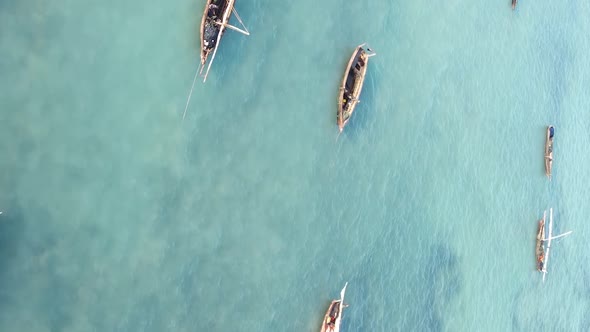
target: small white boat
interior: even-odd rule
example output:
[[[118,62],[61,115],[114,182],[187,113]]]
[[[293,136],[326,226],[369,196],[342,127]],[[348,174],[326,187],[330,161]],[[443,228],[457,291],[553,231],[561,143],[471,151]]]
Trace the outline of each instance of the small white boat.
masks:
[[[324,319],[322,323],[321,332],[339,332],[342,319],[342,314],[343,310],[346,306],[343,301],[347,285],[346,283],[340,294],[340,299],[332,301],[325,315]]]

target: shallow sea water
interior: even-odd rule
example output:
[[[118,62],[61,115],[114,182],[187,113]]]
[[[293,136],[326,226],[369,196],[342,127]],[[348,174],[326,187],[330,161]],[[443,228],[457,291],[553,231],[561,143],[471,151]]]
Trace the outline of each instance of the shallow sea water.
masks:
[[[17,3],[0,2],[0,207],[0,318],[0,331],[317,331],[329,302],[349,281],[342,331],[467,331],[590,330],[590,271],[586,246],[590,166],[590,65],[586,59],[590,48],[590,5],[587,1],[545,2],[520,1],[515,12],[508,1],[391,2],[293,1],[289,2],[237,1],[236,8],[252,34],[248,38],[230,30],[225,36],[206,84],[196,83],[186,118],[182,114],[198,58],[198,32],[204,1],[140,2],[133,0],[93,2],[24,0]],[[336,96],[343,70],[355,46],[367,41],[378,55],[371,59],[360,105],[341,136],[335,123]],[[572,236],[554,242],[546,283],[535,270],[534,250],[537,221],[548,208],[554,207],[554,232],[574,231]],[[556,125],[553,180],[547,181],[542,163],[546,125]]]

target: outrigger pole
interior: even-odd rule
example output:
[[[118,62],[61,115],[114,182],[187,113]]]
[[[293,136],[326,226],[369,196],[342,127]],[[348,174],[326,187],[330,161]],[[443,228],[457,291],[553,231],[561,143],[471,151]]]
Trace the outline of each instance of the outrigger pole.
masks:
[[[239,30],[235,30],[238,31],[239,31],[249,36],[249,32],[247,28],[245,26],[238,13],[235,9],[235,7],[232,7],[232,11],[235,15],[237,19],[241,25],[244,29],[246,33],[243,32]]]
[[[547,268],[548,260],[551,246],[551,242],[554,238],[555,239],[569,235],[573,232],[571,231],[553,237],[551,236],[552,230],[553,212],[551,207],[550,211],[549,232],[548,238],[544,239],[548,242],[547,247],[547,251],[545,257],[545,261],[543,269],[543,282],[545,281],[545,277],[547,273]]]
[[[215,47],[215,49],[207,67],[207,70],[204,76],[203,82],[205,82],[219,46],[220,37],[223,32],[224,27],[237,31],[245,35],[249,36],[250,34],[248,30],[245,26],[239,15],[232,5],[232,11],[235,15],[239,22],[243,28],[243,30],[239,28],[233,26],[227,23],[221,23],[215,20],[215,24],[219,25],[221,28],[220,32],[217,37],[218,43]],[[183,114],[183,120],[184,120],[192,94],[194,87],[196,81],[197,75],[201,75],[203,70],[205,67],[205,63],[201,63],[199,67],[196,71],[187,100]],[[226,20],[229,21],[229,16]]]
[[[372,50],[367,44],[367,42],[365,42],[359,46],[362,47],[367,46],[366,50],[370,52],[372,53],[366,53],[367,55],[367,57],[371,57],[377,55],[377,53]]]
[[[224,26],[225,27],[227,27],[231,29],[242,33],[249,36],[249,33],[243,23],[239,17],[236,10],[232,6],[232,12],[237,15],[236,16],[236,17],[242,25],[244,27],[245,31],[230,25],[227,23],[221,23],[216,21],[215,24],[219,25],[221,27],[217,40],[218,41],[211,59],[207,67],[207,70],[204,77],[203,82],[205,82],[207,78],[210,68],[214,60],[217,51],[219,46],[220,36],[222,35]],[[226,21],[229,22],[229,16]]]
[[[250,34],[248,30],[245,26],[236,10],[235,11],[235,6],[233,9],[232,7],[232,11],[243,28],[243,30],[234,26],[233,26],[228,23],[224,24],[219,22],[215,22],[216,24],[220,26],[224,26],[235,31],[237,31],[247,36],[251,35]]]
[[[552,237],[549,239],[553,240],[559,238],[564,237],[571,234],[574,231],[568,231],[568,232],[561,234],[557,236]],[[547,238],[546,240],[548,240]]]
[[[248,36],[250,35],[248,31],[245,31],[243,30],[228,24],[223,24],[219,22],[215,22],[215,24],[220,26],[224,26],[235,31],[237,31],[243,34]]]
[[[210,60],[205,73],[203,81],[204,82],[206,81],[210,68],[213,62],[217,51],[219,47],[219,44],[217,44],[213,53],[211,60]],[[219,41],[219,36],[218,39]]]

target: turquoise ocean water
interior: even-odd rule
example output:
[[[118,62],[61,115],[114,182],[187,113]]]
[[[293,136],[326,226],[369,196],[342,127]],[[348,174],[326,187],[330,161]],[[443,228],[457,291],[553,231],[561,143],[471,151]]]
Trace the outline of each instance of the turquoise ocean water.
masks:
[[[198,59],[198,30],[205,1],[22,1],[0,1],[0,212],[0,325],[0,331],[317,331],[329,302],[349,281],[342,331],[588,331],[590,327],[589,205],[590,149],[590,2],[521,0],[515,12],[508,1],[281,1],[239,0],[235,6],[251,33],[249,38],[232,31],[226,33],[206,85],[197,82],[185,120],[181,117]],[[349,125],[339,137],[335,121],[336,95],[343,72],[354,46],[367,41],[378,54],[372,58],[360,103]],[[535,270],[534,246],[538,219],[553,206],[555,232],[574,231],[572,236],[554,242],[546,283]],[[547,124],[556,125],[553,181],[544,176],[543,149]]]

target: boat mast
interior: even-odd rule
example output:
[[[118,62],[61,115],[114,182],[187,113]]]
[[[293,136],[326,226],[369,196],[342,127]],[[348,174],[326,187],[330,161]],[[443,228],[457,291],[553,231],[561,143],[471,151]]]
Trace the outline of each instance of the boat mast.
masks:
[[[221,23],[217,23],[220,27],[217,37],[216,42],[215,48],[211,59],[208,64],[207,69],[204,76],[203,82],[205,82],[207,78],[210,69],[213,62],[218,49],[221,42],[221,38],[228,23],[231,12],[230,8],[233,9],[235,0],[229,0],[228,5],[228,7],[224,13],[222,18]]]
[[[341,304],[343,304],[343,301],[346,289],[348,282],[346,282],[345,285],[341,291],[340,296],[341,296],[340,301],[341,299]]]
[[[207,69],[204,76],[203,82],[207,82],[206,81],[209,71],[214,59],[219,46],[219,44],[217,44],[214,51],[211,59],[208,64]],[[221,32],[223,29],[223,27],[221,27],[220,30]],[[218,37],[219,39],[219,34]]]
[[[338,319],[340,323],[342,320],[342,313],[344,309],[345,306],[344,301],[344,297],[348,282],[346,282],[344,287],[343,288],[340,293],[340,303],[338,316],[337,321]],[[338,324],[340,324],[339,322]]]
[[[547,272],[547,264],[549,256],[549,253],[551,245],[551,240],[556,239],[569,235],[574,231],[569,231],[556,236],[551,237],[552,229],[552,209],[550,209],[550,218],[549,231],[549,235],[546,239],[546,241],[548,241],[547,251],[546,253],[544,266],[543,273],[543,282],[545,279],[545,275]]]
[[[547,247],[547,251],[545,256],[545,260],[543,268],[543,281],[544,283],[545,279],[547,272],[547,267],[548,263],[552,237],[551,238],[552,233],[553,213],[553,211],[551,207],[550,209],[549,230],[547,241],[548,241]]]

